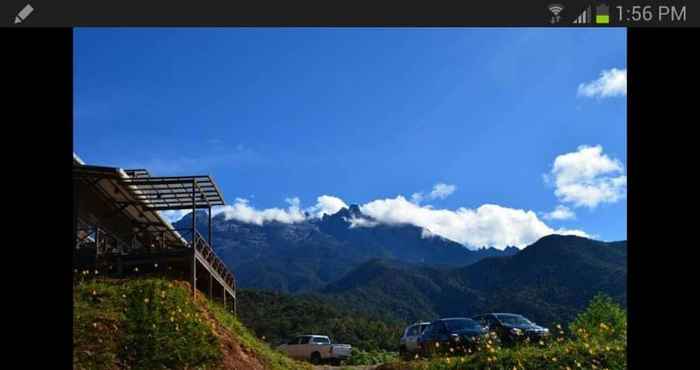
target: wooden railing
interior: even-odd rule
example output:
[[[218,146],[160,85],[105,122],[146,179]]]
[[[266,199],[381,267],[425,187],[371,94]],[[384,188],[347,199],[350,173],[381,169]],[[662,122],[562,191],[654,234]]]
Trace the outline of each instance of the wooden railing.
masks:
[[[157,241],[145,244],[140,238],[138,233],[121,238],[99,226],[88,223],[81,219],[78,219],[75,250],[85,249],[94,254],[95,261],[108,260],[112,257],[123,256],[135,254],[156,254],[171,251],[184,251],[188,248],[194,248],[193,252],[199,255],[206,263],[208,268],[217,274],[228,289],[235,291],[235,278],[233,274],[216,254],[210,245],[197,230],[185,248],[184,244],[178,248],[166,245]],[[180,232],[187,231],[191,233],[192,229],[175,230]]]
[[[213,270],[217,272],[227,286],[231,289],[235,290],[235,279],[233,274],[216,254],[207,241],[203,238],[199,232],[195,231],[193,238],[191,240],[191,245],[194,246],[195,251],[200,254]]]

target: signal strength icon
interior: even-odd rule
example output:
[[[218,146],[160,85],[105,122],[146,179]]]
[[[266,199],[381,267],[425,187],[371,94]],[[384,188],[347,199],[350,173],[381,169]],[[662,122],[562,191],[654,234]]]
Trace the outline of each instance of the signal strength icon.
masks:
[[[590,24],[592,20],[592,13],[591,6],[587,8],[581,13],[578,16],[573,22],[573,24]]]

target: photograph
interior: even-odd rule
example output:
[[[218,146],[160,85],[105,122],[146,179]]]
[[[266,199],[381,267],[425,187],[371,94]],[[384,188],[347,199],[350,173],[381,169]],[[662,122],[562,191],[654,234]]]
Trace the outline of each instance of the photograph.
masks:
[[[628,31],[625,27],[578,28],[568,27],[76,27],[72,29],[73,192],[72,351],[73,369],[400,370],[515,369],[628,369],[627,89]],[[564,13],[575,22],[591,22],[590,11]],[[547,15],[547,22],[558,23],[561,9],[551,6]],[[607,9],[596,9],[595,23],[608,23]],[[29,8],[18,13],[18,23],[31,18]]]

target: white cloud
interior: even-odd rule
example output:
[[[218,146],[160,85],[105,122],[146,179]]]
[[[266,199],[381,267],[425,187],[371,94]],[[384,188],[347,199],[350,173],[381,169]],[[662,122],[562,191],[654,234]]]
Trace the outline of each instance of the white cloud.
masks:
[[[626,96],[627,92],[627,70],[613,68],[609,70],[603,70],[598,79],[587,83],[583,83],[578,86],[578,95],[588,97],[600,97],[598,98],[621,96]]]
[[[611,158],[604,154],[602,146],[579,146],[577,151],[557,156],[554,161],[550,174],[555,186],[555,194],[561,202],[570,203],[577,207],[585,206],[592,209],[601,203],[615,203],[626,195],[626,178],[623,165],[619,160]]]
[[[562,205],[558,205],[553,211],[543,214],[543,218],[547,220],[564,220],[575,219],[576,215],[571,209],[566,206]]]
[[[394,225],[399,224],[410,224],[423,228],[422,237],[443,237],[473,248],[485,246],[492,246],[500,249],[510,246],[524,247],[549,234],[565,234],[589,237],[583,230],[553,229],[540,220],[534,211],[510,208],[492,204],[485,204],[475,209],[459,208],[455,210],[445,209],[437,209],[429,205],[422,206],[401,196],[393,198],[374,200],[359,206],[364,217],[354,217],[348,220],[351,228],[372,227],[382,224]],[[301,222],[310,218],[318,218],[325,214],[333,214],[347,206],[346,202],[336,196],[324,195],[317,198],[315,206],[302,209],[298,198],[287,199],[289,207],[285,209],[277,208],[257,209],[250,205],[247,199],[237,198],[234,204],[216,208],[215,213],[224,213],[226,218],[259,225],[272,221],[287,223]],[[440,188],[436,186],[433,190]]]
[[[343,208],[347,208],[348,206],[343,200],[337,197],[332,196],[328,195],[323,195],[317,198],[317,205],[307,208],[307,212],[308,212],[316,217],[321,218],[325,214],[331,215],[336,213]]]
[[[285,223],[292,223],[304,221],[306,218],[303,212],[300,208],[300,202],[299,198],[289,198],[285,200],[289,205],[288,209],[275,208],[271,208],[260,210],[249,205],[249,200],[242,198],[237,198],[234,204],[220,207],[217,209],[217,213],[223,213],[226,220],[232,219],[243,222],[261,225],[265,222],[275,221]]]
[[[344,220],[350,223],[350,228],[363,227],[373,227],[379,225],[379,222],[365,218],[361,217],[354,217],[350,219],[346,219]]]
[[[411,197],[412,201],[417,204],[421,203],[424,200],[444,199],[450,195],[456,190],[456,186],[454,185],[442,183],[436,183],[433,187],[431,192],[426,196],[421,192],[413,193]]]
[[[284,200],[290,205],[286,209],[276,208],[258,209],[250,205],[249,200],[244,198],[237,198],[234,204],[218,207],[213,210],[214,214],[223,213],[226,220],[234,219],[241,222],[250,223],[261,225],[266,222],[270,222],[274,221],[284,223],[293,223],[305,221],[307,218],[306,212],[312,217],[322,218],[323,214],[334,214],[343,208],[348,207],[346,203],[340,198],[328,195],[323,195],[317,198],[317,202],[314,206],[302,209],[300,205],[300,199],[296,197]]]
[[[166,211],[160,211],[159,214],[166,220],[172,224],[180,220],[182,217],[191,212],[190,210],[168,210]]]
[[[361,211],[378,222],[386,224],[410,224],[428,229],[427,235],[431,234],[438,235],[471,247],[491,246],[502,248],[512,245],[523,247],[530,244],[544,236],[555,233],[588,236],[584,231],[563,229],[554,230],[541,221],[534,212],[509,208],[491,204],[486,204],[474,209],[460,208],[456,210],[440,209],[419,205],[407,200],[402,195],[395,198],[376,200],[360,206]]]

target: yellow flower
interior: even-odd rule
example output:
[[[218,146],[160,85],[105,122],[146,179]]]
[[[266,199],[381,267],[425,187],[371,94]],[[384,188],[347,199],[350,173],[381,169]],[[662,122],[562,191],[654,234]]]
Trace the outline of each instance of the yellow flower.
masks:
[[[92,295],[96,295],[97,294],[95,289],[94,291],[93,289],[92,294]]]
[[[171,322],[174,322],[175,318],[174,320],[174,317],[171,316],[170,319]]]
[[[125,294],[124,294],[122,294],[122,298],[124,298],[125,300],[126,296]]]
[[[144,298],[144,303],[148,304],[149,302],[149,298]]]

